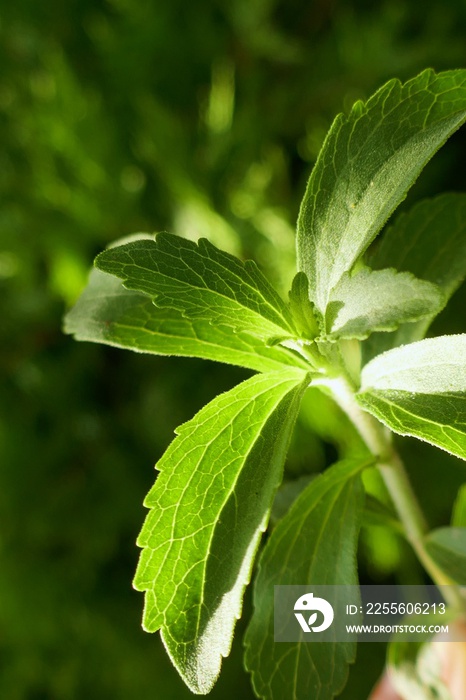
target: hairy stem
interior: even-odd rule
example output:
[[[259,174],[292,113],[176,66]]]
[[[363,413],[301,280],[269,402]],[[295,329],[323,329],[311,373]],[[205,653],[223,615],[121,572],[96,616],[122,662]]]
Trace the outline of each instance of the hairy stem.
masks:
[[[335,400],[348,416],[371,452],[377,458],[377,465],[404,528],[405,534],[420,561],[435,583],[441,587],[441,591],[447,603],[458,610],[464,609],[464,601],[459,588],[434,562],[424,546],[424,538],[428,530],[428,526],[410,482],[401,459],[392,444],[390,431],[370,415],[361,409],[354,396],[355,390],[346,378],[340,376],[335,378],[320,381],[330,389]]]

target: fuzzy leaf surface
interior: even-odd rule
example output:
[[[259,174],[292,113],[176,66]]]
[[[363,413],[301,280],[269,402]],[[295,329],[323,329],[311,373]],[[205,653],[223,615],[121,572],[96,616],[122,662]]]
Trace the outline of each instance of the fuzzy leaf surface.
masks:
[[[416,276],[438,285],[442,291],[445,304],[466,277],[466,195],[462,193],[448,193],[418,203],[409,211],[400,215],[384,233],[379,246],[369,260],[370,267],[377,269],[393,267],[400,271],[410,272]],[[365,355],[368,359],[390,348],[422,339],[436,314],[435,309],[432,314],[418,322],[402,325],[393,335],[377,334],[368,341]]]
[[[327,330],[329,335],[338,338],[350,338],[365,339],[374,331],[391,331],[398,327],[400,323],[417,320],[430,314],[443,306],[443,297],[438,287],[429,282],[418,279],[409,273],[398,273],[393,269],[374,271],[364,268],[354,276],[345,273],[336,287],[331,293],[326,315]]]
[[[425,545],[428,552],[441,569],[455,581],[462,585],[466,585],[466,527],[444,527],[432,531],[425,539]]]
[[[289,304],[296,328],[298,329],[301,336],[306,338],[313,339],[320,334],[320,329],[311,303],[309,299],[309,287],[306,275],[302,272],[298,272],[294,277],[289,295]]]
[[[134,583],[136,590],[145,591],[144,629],[151,632],[161,629],[162,639],[173,662],[186,684],[194,693],[205,694],[210,691],[219,673],[222,659],[229,654],[234,627],[241,613],[243,591],[249,580],[254,556],[262,534],[266,526],[273,497],[282,475],[284,459],[302,395],[309,381],[306,373],[298,370],[285,370],[280,372],[257,375],[210,402],[190,421],[178,428],[178,435],[157,465],[160,473],[144,504],[150,509],[138,540],[142,550]]]
[[[254,611],[245,639],[245,665],[252,675],[253,686],[258,697],[268,700],[309,700],[330,700],[341,691],[346,682],[349,664],[355,661],[356,643],[274,643],[274,585],[357,585],[356,555],[357,539],[363,511],[364,495],[359,472],[370,463],[353,460],[349,460],[338,463],[313,480],[296,500],[289,511],[275,528],[261,556],[259,570],[254,589]]]
[[[205,239],[201,239],[196,243],[168,233],[159,233],[154,240],[142,240],[106,250],[97,256],[95,264],[101,270],[119,277],[126,288],[141,292],[149,296],[159,308],[177,309],[186,319],[207,321],[214,325],[221,325],[253,335],[265,342],[275,337],[295,335],[291,315],[287,306],[252,261],[242,262],[233,256],[218,249]]]
[[[179,310],[156,307],[147,295],[124,288],[120,279],[94,268],[90,275],[88,284],[75,305],[65,316],[64,332],[73,334],[77,340],[96,342],[145,353],[197,357],[245,367],[260,372],[274,371],[283,366],[307,367],[304,361],[297,355],[277,345],[269,346],[255,336],[241,331],[234,332],[230,326],[215,325],[204,319],[187,319]]]
[[[368,247],[429,160],[448,138],[466,119],[466,70],[455,70],[436,74],[430,69],[404,84],[394,79],[381,88],[365,103],[357,102],[348,116],[340,114],[335,120],[328,134],[310,178],[302,204],[298,221],[298,268],[308,274],[310,285],[310,298],[324,315],[331,290]]]
[[[375,358],[363,368],[361,391],[355,396],[361,405],[396,433],[413,436],[437,446],[461,458],[466,460],[466,335],[453,335],[427,339],[385,352]]]

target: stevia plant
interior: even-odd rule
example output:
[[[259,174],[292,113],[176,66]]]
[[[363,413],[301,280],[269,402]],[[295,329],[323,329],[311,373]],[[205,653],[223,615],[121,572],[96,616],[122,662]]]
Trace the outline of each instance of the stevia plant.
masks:
[[[365,500],[362,472],[375,465],[383,478],[405,536],[434,582],[449,585],[449,604],[458,616],[463,613],[459,585],[466,584],[466,491],[460,491],[451,527],[429,531],[392,438],[392,433],[418,438],[466,460],[466,334],[423,339],[431,323],[466,275],[466,194],[444,194],[420,203],[385,227],[386,223],[430,158],[466,120],[466,69],[437,73],[427,70],[404,84],[392,79],[365,103],[357,102],[349,114],[336,116],[308,182],[297,225],[297,273],[285,302],[252,261],[243,262],[201,238],[197,244],[167,233],[141,237],[98,254],[87,288],[66,318],[66,331],[78,338],[147,353],[198,357],[247,367],[257,374],[213,400],[182,426],[156,467],[159,474],[144,503],[149,510],[137,543],[142,549],[133,586],[145,593],[143,625],[148,632],[160,631],[167,652],[184,681],[195,694],[209,693],[229,652],[244,593],[283,471],[288,446],[303,396],[310,386],[322,390],[344,410],[365,443],[361,454],[334,464],[308,483],[274,527],[261,554],[254,585],[254,610],[245,639],[245,664],[258,697],[273,700],[298,699],[330,700],[342,690],[357,650],[354,642],[323,644],[273,643],[273,586],[277,584],[357,584],[356,548]],[[385,226],[380,243],[370,246]]]

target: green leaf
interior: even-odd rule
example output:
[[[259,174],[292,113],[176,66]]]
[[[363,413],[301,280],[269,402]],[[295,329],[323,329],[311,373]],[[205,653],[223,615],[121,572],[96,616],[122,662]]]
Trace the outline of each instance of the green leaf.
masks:
[[[298,268],[308,274],[310,285],[310,298],[324,315],[330,293],[345,272],[350,271],[356,261],[368,247],[429,160],[450,135],[466,121],[466,70],[457,70],[436,74],[429,69],[402,85],[398,80],[392,80],[380,89],[366,103],[356,102],[349,116],[339,115],[330,129],[310,178],[298,219]]]
[[[254,613],[245,638],[245,665],[252,674],[253,686],[258,697],[268,700],[309,700],[330,700],[345,686],[348,672],[347,665],[355,660],[356,643],[274,643],[274,585],[357,585],[356,548],[364,501],[360,471],[371,463],[358,460],[349,460],[338,463],[312,481],[297,499],[290,510],[276,526],[261,556],[258,575],[254,588]]]
[[[452,527],[466,527],[466,484],[463,484],[459,489],[453,508],[451,523]]]
[[[388,227],[374,253],[369,259],[370,266],[376,269],[391,267],[414,274],[437,285],[442,289],[445,304],[466,277],[466,195],[462,193],[448,193],[419,203],[406,213],[401,214],[392,225]],[[422,339],[439,308],[430,315],[418,322],[401,326],[393,335],[376,335],[367,343],[364,354],[368,359],[390,348]]]
[[[329,335],[338,338],[351,338],[364,339],[374,331],[392,331],[404,322],[413,321],[428,315],[443,306],[443,297],[438,288],[429,282],[418,279],[409,273],[398,273],[393,269],[374,271],[364,268],[355,275],[344,274],[330,296],[326,314],[326,326]]]
[[[241,366],[262,372],[273,371],[285,366],[297,366],[305,369],[309,366],[296,354],[277,345],[270,347],[255,336],[241,331],[233,332],[230,326],[214,325],[203,319],[188,320],[177,309],[157,308],[150,298],[143,294],[125,289],[120,280],[99,270],[93,270],[86,288],[71,311],[65,316],[64,331],[74,335],[77,340],[96,342],[146,353],[198,357]]]
[[[275,496],[272,507],[270,521],[272,526],[285,516],[296,499],[308,485],[317,475],[311,474],[305,474],[295,479],[282,482]]]
[[[364,525],[386,526],[395,531],[400,535],[404,535],[405,533],[404,529],[397,517],[395,513],[391,508],[374,496],[366,493],[363,520]]]
[[[107,250],[97,256],[95,264],[99,269],[122,279],[125,287],[141,292],[151,297],[159,308],[177,309],[188,320],[204,320],[250,334],[266,342],[276,337],[296,335],[289,309],[252,261],[242,262],[233,256],[217,249],[205,239],[201,239],[196,243],[171,234],[159,233],[154,240],[142,240]]]
[[[292,283],[292,287],[289,293],[289,298],[290,308],[295,325],[301,336],[309,339],[313,339],[320,334],[320,329],[314,313],[313,306],[309,299],[309,285],[306,275],[302,272],[298,272],[295,276]]]
[[[399,435],[413,435],[466,460],[466,335],[453,335],[427,339],[388,351],[376,357],[363,368],[361,392],[355,396],[361,405]]]
[[[302,395],[309,381],[307,374],[298,370],[284,371],[255,376],[209,403],[190,421],[178,429],[178,435],[157,465],[161,473],[144,503],[150,510],[137,543],[143,547],[134,583],[137,590],[146,591],[143,626],[149,632],[161,628],[162,639],[175,666],[192,692],[203,694],[209,692],[219,674],[222,658],[229,653],[235,623],[240,616],[244,589],[249,580],[254,556],[262,534],[266,526],[273,497],[281,477],[286,452]]]
[[[443,527],[430,532],[424,541],[426,549],[432,558],[445,573],[453,580],[462,585],[466,585],[466,527]]]

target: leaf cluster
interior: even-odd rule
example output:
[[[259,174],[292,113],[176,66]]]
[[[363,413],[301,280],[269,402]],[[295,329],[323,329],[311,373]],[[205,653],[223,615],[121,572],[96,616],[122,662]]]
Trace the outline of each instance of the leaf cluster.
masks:
[[[345,385],[357,407],[400,435],[412,435],[466,460],[466,335],[423,339],[431,322],[466,275],[465,194],[444,195],[414,207],[388,227],[379,246],[370,246],[428,161],[466,118],[466,70],[438,73],[428,70],[404,84],[392,79],[365,103],[356,103],[349,115],[339,115],[331,127],[309,181],[299,215],[297,231],[298,270],[286,303],[253,262],[242,262],[202,239],[197,244],[166,233],[118,245],[100,254],[86,290],[66,318],[66,330],[82,340],[90,340],[148,353],[192,356],[240,365],[259,373],[211,402],[183,427],[158,464],[159,475],[144,504],[150,509],[137,544],[143,547],[134,586],[145,593],[144,627],[149,631],[160,630],[168,653],[185,682],[195,693],[208,693],[219,674],[222,656],[227,656],[262,532],[266,529],[274,496],[281,481],[287,448],[306,388],[316,386],[341,401],[339,386]],[[353,584],[357,581],[356,546],[365,503],[360,473],[381,455],[363,453],[353,460],[340,461],[309,483],[273,530],[261,556],[255,591],[255,610],[246,638],[246,661],[258,697],[279,700],[285,697],[331,699],[342,689],[355,652],[354,645],[274,645],[270,601],[274,584]],[[463,583],[459,570],[465,555],[461,526],[432,533],[425,545],[453,579]],[[347,343],[357,343],[358,357],[349,361]]]

